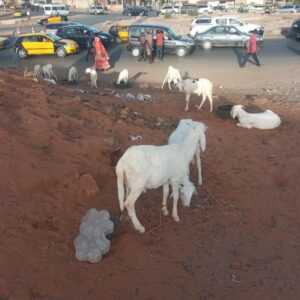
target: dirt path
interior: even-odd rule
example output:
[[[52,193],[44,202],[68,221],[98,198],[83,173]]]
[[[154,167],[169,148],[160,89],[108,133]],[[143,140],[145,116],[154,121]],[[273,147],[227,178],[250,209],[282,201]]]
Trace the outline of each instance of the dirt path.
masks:
[[[299,254],[299,176],[300,106],[296,104],[277,103],[267,99],[244,98],[234,94],[230,97],[219,94],[215,105],[229,101],[254,104],[264,109],[268,107],[282,115],[283,123],[279,130],[269,131],[248,130],[236,127],[233,121],[221,119],[207,111],[207,107],[201,112],[183,113],[182,95],[156,90],[144,90],[153,95],[153,103],[127,102],[111,96],[93,92],[83,94],[68,87],[47,87],[22,78],[15,72],[6,73],[0,72],[0,166],[1,207],[0,212],[0,299],[26,300],[105,299],[140,300],[181,299],[244,299],[300,299],[298,280],[300,275]],[[131,143],[128,134],[142,134],[144,144],[163,144],[179,119],[188,117],[205,122],[208,126],[208,149],[203,155],[204,184],[193,199],[191,208],[178,210],[182,221],[178,224],[160,214],[161,190],[147,191],[138,202],[137,212],[147,231],[143,236],[135,232],[126,220],[119,225],[113,238],[111,251],[100,264],[92,265],[76,261],[72,242],[77,233],[80,219],[89,207],[108,208],[115,217],[119,214],[116,195],[116,179],[114,173],[114,163]],[[195,180],[194,169],[191,176]]]

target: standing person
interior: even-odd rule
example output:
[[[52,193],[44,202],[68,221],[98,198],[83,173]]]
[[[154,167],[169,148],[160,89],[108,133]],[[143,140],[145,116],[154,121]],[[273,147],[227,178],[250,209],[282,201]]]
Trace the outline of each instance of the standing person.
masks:
[[[146,60],[146,40],[145,33],[143,32],[141,32],[139,40],[140,44],[140,56],[139,61]]]
[[[164,52],[164,34],[162,30],[158,30],[156,34],[156,55],[158,59],[163,60]]]
[[[247,43],[247,52],[245,56],[244,60],[241,65],[242,68],[243,66],[244,68],[251,55],[255,61],[257,66],[261,66],[261,65],[258,59],[257,54],[257,43],[256,34],[254,33],[252,33]]]
[[[91,54],[93,47],[94,38],[94,34],[91,33],[90,35],[87,31],[86,33],[87,37],[87,41],[86,45],[87,49],[86,60],[88,63],[89,59],[89,58]]]
[[[96,70],[99,70],[104,71],[109,69],[110,67],[108,54],[99,37],[95,37],[94,40],[93,44],[95,51],[95,64],[94,66]]]
[[[146,38],[146,53],[150,64],[151,63],[153,62],[153,37],[151,31],[149,31],[151,30],[147,31]]]

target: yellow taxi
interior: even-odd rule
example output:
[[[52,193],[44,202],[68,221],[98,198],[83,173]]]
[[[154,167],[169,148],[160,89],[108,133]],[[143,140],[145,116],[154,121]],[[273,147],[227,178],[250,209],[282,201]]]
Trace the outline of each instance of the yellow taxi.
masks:
[[[128,40],[128,26],[124,25],[114,25],[110,27],[109,32],[111,34],[116,37],[120,39],[121,42],[127,42]]]
[[[50,16],[46,18],[41,19],[38,23],[41,25],[43,25],[57,23],[65,21],[68,21],[68,17],[67,16],[53,15],[55,16]]]
[[[15,46],[15,50],[17,54],[20,58],[25,58],[32,55],[49,55],[54,54],[59,57],[63,57],[70,54],[74,54],[78,52],[79,48],[78,44],[72,40],[63,39],[53,34],[35,33],[30,34],[25,34],[19,35],[16,41]]]
[[[13,15],[13,16],[17,18],[22,17],[26,15],[26,12],[22,10],[16,10]]]

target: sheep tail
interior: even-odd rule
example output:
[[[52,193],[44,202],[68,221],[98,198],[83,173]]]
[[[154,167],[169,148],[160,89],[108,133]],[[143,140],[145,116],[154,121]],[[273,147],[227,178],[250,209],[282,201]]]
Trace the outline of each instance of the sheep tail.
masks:
[[[124,180],[125,171],[124,170],[121,162],[119,162],[116,167],[117,182],[118,192],[118,196],[119,204],[121,212],[124,210],[124,199],[125,195],[124,188],[125,183]]]

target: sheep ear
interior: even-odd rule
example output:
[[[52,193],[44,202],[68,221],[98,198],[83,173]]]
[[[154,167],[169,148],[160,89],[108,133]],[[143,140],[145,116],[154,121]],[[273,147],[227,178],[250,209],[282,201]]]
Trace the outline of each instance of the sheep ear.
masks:
[[[200,147],[203,153],[205,151],[206,147],[206,137],[204,131],[201,131],[200,136],[200,141],[199,139],[200,143]]]

